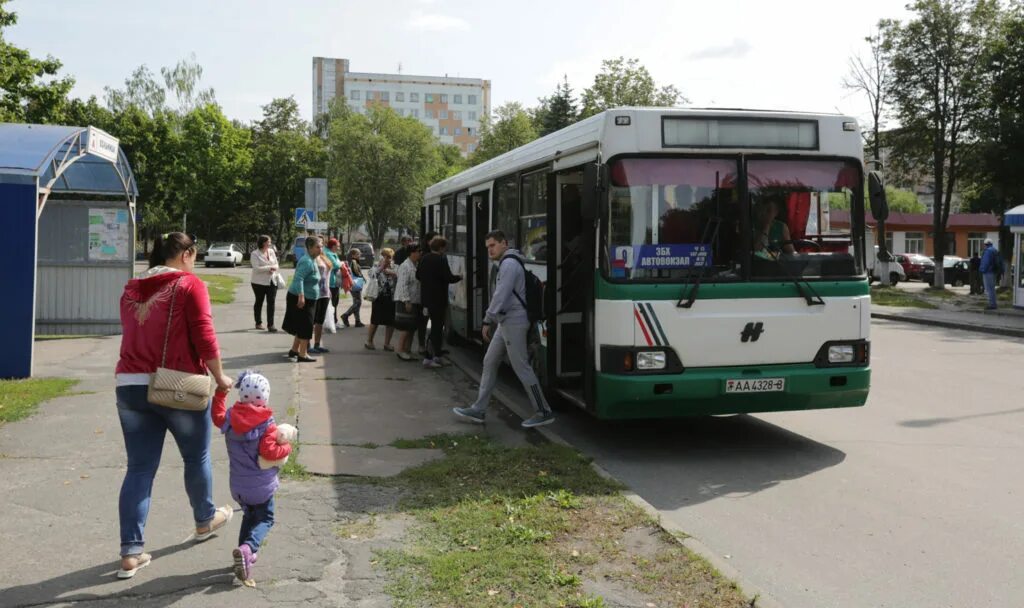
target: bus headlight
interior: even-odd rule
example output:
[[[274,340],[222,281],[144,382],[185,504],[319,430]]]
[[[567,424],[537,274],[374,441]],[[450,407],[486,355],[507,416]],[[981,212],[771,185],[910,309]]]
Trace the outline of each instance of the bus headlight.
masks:
[[[830,364],[837,364],[850,363],[854,362],[855,354],[853,344],[845,344],[843,345],[834,345],[829,347],[828,352],[828,360]]]
[[[636,364],[638,370],[661,370],[666,368],[666,363],[667,359],[664,351],[649,351],[637,353]]]

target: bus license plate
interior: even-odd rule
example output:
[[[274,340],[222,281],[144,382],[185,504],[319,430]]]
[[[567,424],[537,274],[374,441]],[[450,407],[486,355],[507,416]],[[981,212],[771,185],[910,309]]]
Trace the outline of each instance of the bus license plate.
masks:
[[[773,392],[781,392],[785,390],[785,378],[753,378],[751,379],[730,379],[725,381],[725,393],[750,393]]]

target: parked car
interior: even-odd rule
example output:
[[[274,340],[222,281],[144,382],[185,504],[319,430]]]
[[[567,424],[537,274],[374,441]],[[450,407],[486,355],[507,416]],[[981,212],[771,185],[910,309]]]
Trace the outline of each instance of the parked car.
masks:
[[[305,242],[307,237],[304,234],[299,236],[295,237],[292,248],[286,254],[285,261],[290,261],[296,264],[306,253]]]
[[[347,256],[347,252],[354,248],[360,251],[359,265],[365,268],[370,268],[373,264],[375,260],[375,253],[372,243],[358,242],[344,247],[343,251]]]
[[[895,257],[897,262],[902,266],[908,280],[919,280],[931,283],[934,279],[935,263],[929,258],[920,254],[897,254]]]
[[[906,274],[901,264],[894,261],[889,263],[890,277],[890,284],[893,286],[897,285],[899,282],[908,280]],[[874,258],[869,260],[869,282],[880,281],[877,270],[881,264],[877,260],[879,249],[877,245],[874,248]]]
[[[223,265],[233,267],[243,262],[243,252],[241,248],[233,243],[213,243],[207,250],[204,260],[205,267],[210,267],[214,265]]]
[[[948,268],[944,263],[944,283],[957,287],[970,284],[970,260],[957,258]]]

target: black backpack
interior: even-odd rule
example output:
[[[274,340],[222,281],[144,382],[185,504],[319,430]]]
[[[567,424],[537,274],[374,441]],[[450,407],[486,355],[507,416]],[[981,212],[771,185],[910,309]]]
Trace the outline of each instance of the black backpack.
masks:
[[[513,293],[526,310],[530,323],[536,323],[545,319],[544,304],[544,284],[533,272],[526,268],[522,259],[514,255],[510,255],[502,259],[502,263],[505,259],[513,259],[520,264],[524,271],[526,296],[525,299],[513,289]]]

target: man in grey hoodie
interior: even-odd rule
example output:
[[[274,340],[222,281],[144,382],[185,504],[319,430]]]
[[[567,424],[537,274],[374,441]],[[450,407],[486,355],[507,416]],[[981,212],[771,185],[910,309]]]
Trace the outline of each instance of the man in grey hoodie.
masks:
[[[526,285],[524,268],[520,261],[524,258],[520,252],[509,248],[504,232],[496,230],[488,234],[485,242],[490,259],[499,262],[496,287],[490,305],[486,311],[482,333],[483,339],[489,344],[484,358],[482,376],[477,400],[472,406],[452,409],[456,415],[475,423],[483,423],[492,393],[497,382],[500,363],[507,357],[537,413],[521,423],[525,429],[549,424],[555,419],[541,389],[539,382],[530,364],[527,346],[527,338],[530,327],[526,307]]]

